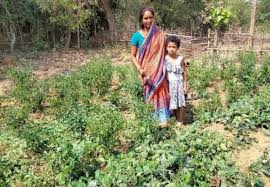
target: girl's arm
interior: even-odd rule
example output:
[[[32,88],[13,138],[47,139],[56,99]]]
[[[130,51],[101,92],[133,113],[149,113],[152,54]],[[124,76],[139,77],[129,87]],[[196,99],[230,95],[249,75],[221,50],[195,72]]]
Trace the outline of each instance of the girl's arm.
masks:
[[[183,71],[183,76],[184,88],[184,92],[186,95],[187,91],[187,75],[186,66],[186,62],[184,58],[182,61],[182,65],[181,63]]]

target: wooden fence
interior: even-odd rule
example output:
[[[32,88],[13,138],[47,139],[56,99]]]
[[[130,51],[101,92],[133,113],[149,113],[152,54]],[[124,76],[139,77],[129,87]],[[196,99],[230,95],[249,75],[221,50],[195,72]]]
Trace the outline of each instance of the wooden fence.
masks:
[[[181,34],[181,32],[177,31],[163,30],[168,35],[173,35],[178,36],[181,40],[181,49],[187,56],[196,55],[203,52],[212,52],[214,51],[218,53],[234,53],[244,51],[253,51],[261,55],[266,53],[270,53],[270,34],[259,35],[259,34],[253,36],[253,48],[251,49],[248,48],[248,44],[249,34],[247,33],[224,33],[219,36],[217,47],[214,47],[214,33],[210,33],[207,37],[192,36],[187,34]],[[97,47],[106,45],[110,39],[110,33],[108,32],[97,33],[97,36],[87,38],[87,40],[81,42],[85,47]],[[119,33],[119,40],[115,42],[117,43],[123,44],[128,47],[130,38],[134,31],[123,31]],[[20,48],[20,46],[29,45],[33,45],[32,41],[28,39],[22,42],[16,42],[15,48]],[[7,50],[9,47],[9,40],[0,41],[0,49],[6,48]],[[76,44],[76,42],[73,43]]]

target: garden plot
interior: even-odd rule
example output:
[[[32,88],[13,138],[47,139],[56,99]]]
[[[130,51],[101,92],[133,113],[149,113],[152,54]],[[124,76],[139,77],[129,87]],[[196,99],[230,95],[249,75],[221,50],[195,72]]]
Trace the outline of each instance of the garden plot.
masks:
[[[192,60],[188,69],[190,90],[196,97],[189,97],[190,111],[192,119],[186,128],[177,129],[172,118],[169,129],[159,129],[155,118],[151,115],[152,107],[144,104],[141,86],[136,72],[128,61],[128,54],[124,52],[109,57],[92,59],[70,72],[53,75],[49,74],[39,79],[40,74],[36,74],[26,68],[12,68],[7,71],[7,78],[12,81],[14,85],[5,97],[1,98],[1,103],[12,102],[10,106],[1,107],[0,164],[0,185],[51,186],[85,186],[89,185],[104,186],[210,186],[217,180],[221,181],[221,186],[258,186],[268,185],[269,171],[268,140],[269,124],[269,74],[269,59],[265,58],[262,67],[256,68],[252,53],[244,54],[236,58],[240,66],[236,67],[234,62],[225,61],[217,57],[204,57]],[[221,101],[221,92],[227,96]],[[236,161],[240,159],[251,167]],[[251,151],[254,156],[245,158]],[[113,63],[108,59],[114,59]],[[198,101],[196,106],[192,105]]]

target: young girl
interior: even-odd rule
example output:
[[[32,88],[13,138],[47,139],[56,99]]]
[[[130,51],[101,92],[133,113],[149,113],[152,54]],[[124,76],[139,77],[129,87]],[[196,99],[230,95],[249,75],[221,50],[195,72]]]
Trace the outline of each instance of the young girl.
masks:
[[[176,53],[180,46],[180,39],[174,36],[169,36],[166,41],[166,46],[167,54],[165,58],[165,65],[167,72],[167,76],[169,83],[170,104],[170,108],[174,113],[178,122],[177,124],[178,126],[182,124],[183,124],[184,110],[185,104],[186,106],[185,99],[185,95],[187,90],[186,75],[186,71],[184,58],[182,56],[178,56]]]

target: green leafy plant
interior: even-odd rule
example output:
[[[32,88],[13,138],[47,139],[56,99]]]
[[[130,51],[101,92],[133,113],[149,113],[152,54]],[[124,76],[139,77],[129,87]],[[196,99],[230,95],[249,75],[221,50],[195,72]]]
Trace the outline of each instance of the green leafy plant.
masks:
[[[227,91],[228,95],[227,102],[230,103],[234,102],[238,99],[245,95],[250,94],[254,94],[256,91],[259,81],[258,72],[256,68],[256,58],[255,54],[250,52],[245,52],[247,53],[241,53],[238,57],[237,61],[241,62],[236,65],[231,63],[237,63],[235,62],[229,63],[225,68],[223,72],[222,77],[224,77],[225,81],[225,88]]]
[[[246,94],[246,89],[244,85],[240,82],[237,81],[237,79],[233,79],[235,78],[232,79],[227,82],[226,83],[226,87],[228,95],[227,98],[227,104],[235,102],[236,100],[240,98]]]
[[[24,108],[6,108],[4,111],[4,116],[3,121],[6,126],[15,130],[22,131],[25,127],[26,129],[28,116],[30,111]]]
[[[190,131],[184,132],[179,132],[177,136],[174,139],[162,141],[156,144],[143,144],[137,147],[126,155],[123,154],[110,159],[105,170],[97,170],[94,182],[102,186],[109,186],[113,185],[120,186],[138,186],[157,185],[196,186],[204,185],[205,186],[211,186],[211,179],[216,175],[222,178],[223,184],[232,185],[240,184],[243,178],[237,169],[231,165],[229,148],[226,142],[215,134],[207,133],[209,132],[199,133],[195,128]],[[234,176],[234,180],[229,179]]]
[[[111,84],[113,71],[113,67],[109,59],[104,58],[100,58],[93,61],[88,65],[87,65],[80,70],[76,75],[78,79],[82,82],[82,84],[88,88],[91,95],[97,95],[101,96],[107,93],[109,89]]]
[[[188,78],[188,84],[190,88],[191,91],[193,91],[197,92],[199,96],[203,96],[204,95],[203,93],[208,85],[210,84],[210,82],[218,78],[220,73],[220,71],[216,63],[217,59],[214,57],[208,57],[211,59],[198,59],[191,62],[190,63],[190,67],[189,65],[187,74]]]
[[[34,112],[38,111],[42,111],[44,107],[43,106],[44,102],[45,102],[48,90],[48,87],[46,83],[47,82],[39,81],[34,77],[33,78],[32,72],[26,69],[20,69],[12,68],[7,71],[7,73],[8,77],[14,81],[15,85],[15,87],[12,92],[12,96],[19,102],[22,107],[26,107],[30,110]]]
[[[139,80],[138,74],[135,70],[135,68],[130,66],[131,65],[125,65],[127,66],[118,67],[116,70],[117,73],[119,77],[119,81],[120,89],[124,92],[130,94],[130,96],[136,97],[134,98],[136,99],[141,99],[144,97],[140,79]]]
[[[257,80],[256,63],[256,57],[254,53],[248,52],[250,53],[246,53],[240,54],[239,59],[240,63],[240,67],[238,68],[237,77],[240,82],[243,83],[244,86],[246,91],[249,92],[256,89],[257,84]]]
[[[118,143],[119,141],[119,133],[124,126],[126,122],[124,118],[121,113],[115,110],[109,106],[94,106],[92,107],[91,107],[86,126],[86,133],[91,136],[95,137],[100,144],[104,145],[110,149],[114,148]]]
[[[269,150],[265,150],[263,153],[263,155],[254,163],[250,165],[249,169],[254,172],[255,172],[261,175],[266,175],[264,176],[270,177],[270,163]]]
[[[236,130],[237,130],[236,136],[239,142],[239,143],[250,144],[252,140],[249,135],[250,130],[255,130],[259,128],[264,128],[269,129],[270,116],[269,113],[269,105],[270,99],[269,94],[269,86],[266,86],[258,95],[254,96],[246,96],[239,99],[228,106],[228,110],[224,111],[217,115],[218,116],[216,120],[218,122],[222,122],[227,126]]]
[[[234,77],[235,77],[237,69],[236,62],[232,60],[224,60],[220,63],[222,63],[221,78],[225,81],[226,81],[226,82],[230,80]]]
[[[259,70],[259,80],[261,84],[266,84],[270,82],[270,56],[266,56],[265,58],[264,56],[264,60],[263,58],[262,64]]]
[[[205,122],[209,122],[213,121],[213,116],[214,114],[219,112],[222,111],[222,106],[221,101],[219,95],[219,94],[217,91],[215,92],[211,94],[210,93],[208,97],[202,99],[200,102],[199,106],[195,109],[195,119],[200,120]]]
[[[86,106],[79,103],[74,103],[68,106],[70,107],[65,111],[58,114],[57,115],[58,122],[65,125],[69,128],[73,130],[75,132],[82,134],[84,134],[87,122],[88,117],[88,113],[89,107]]]
[[[250,132],[262,128],[269,129],[270,115],[270,106],[269,85],[261,85],[259,89],[251,95],[244,92],[236,93],[226,109],[222,110],[219,94],[219,84],[214,93],[209,93],[207,88],[213,81],[222,77],[229,83],[231,78],[234,82],[232,90],[236,92],[241,87],[246,90],[245,84],[250,84],[249,79],[245,79],[245,75],[252,76],[248,68],[240,71],[237,66],[227,63],[222,76],[220,68],[215,62],[222,60],[214,57],[198,59],[192,64],[188,71],[192,90],[200,93],[202,106],[197,109],[195,117],[196,121],[185,129],[175,129],[174,125],[166,129],[159,129],[153,106],[144,102],[143,90],[136,70],[130,66],[113,67],[107,59],[95,60],[77,71],[54,77],[44,82],[33,77],[30,71],[17,70],[10,74],[19,89],[17,96],[4,98],[5,102],[15,98],[14,106],[1,107],[0,123],[0,186],[21,185],[30,186],[134,186],[210,186],[214,179],[220,179],[223,186],[250,186],[254,184],[262,184],[260,180],[255,180],[257,173],[252,172],[247,176],[243,175],[231,159],[231,154],[235,147],[229,140],[224,140],[221,135],[200,130],[205,121],[223,123],[226,128],[233,129],[239,143],[244,144],[251,143]],[[34,98],[40,94],[43,89],[42,104],[43,110],[38,108],[39,102],[29,105],[28,101],[39,101]],[[39,111],[45,117],[40,119],[31,119],[30,112]],[[32,91],[31,96],[27,95],[28,89]],[[44,85],[41,90],[35,88]],[[225,89],[230,89],[228,84]],[[218,83],[223,83],[221,79]]]

